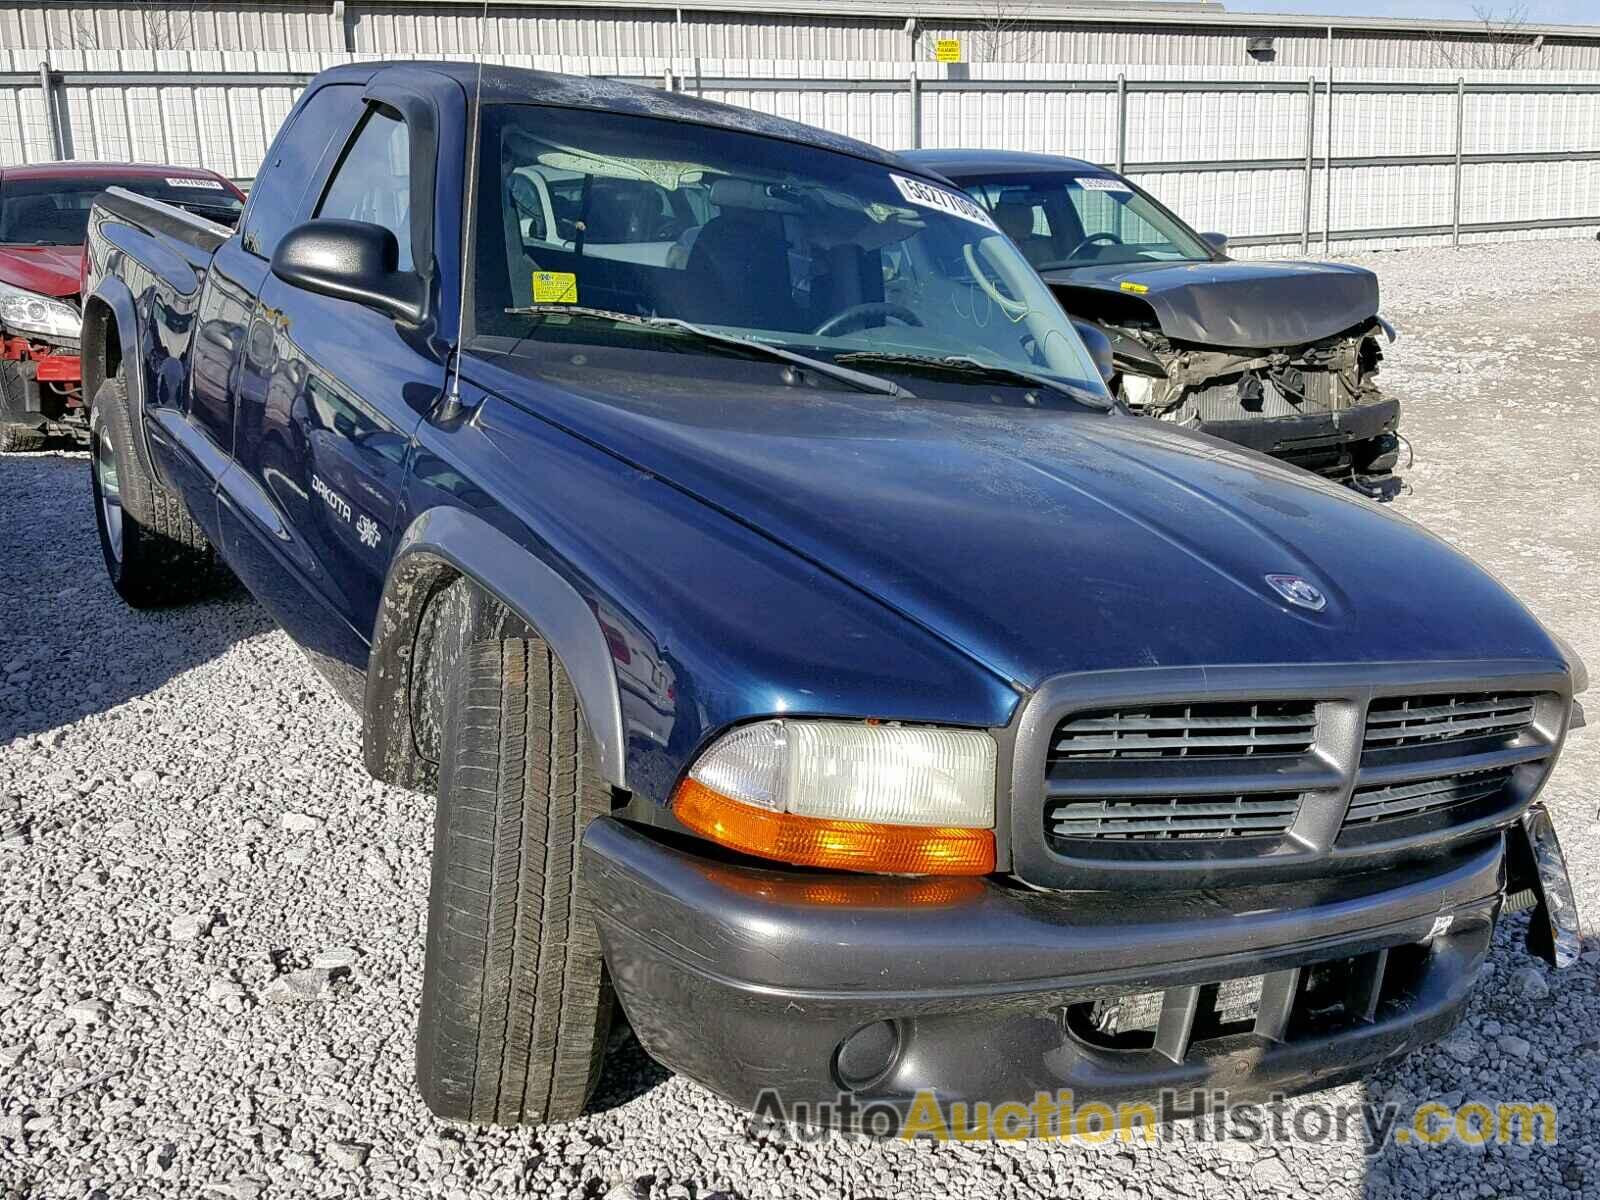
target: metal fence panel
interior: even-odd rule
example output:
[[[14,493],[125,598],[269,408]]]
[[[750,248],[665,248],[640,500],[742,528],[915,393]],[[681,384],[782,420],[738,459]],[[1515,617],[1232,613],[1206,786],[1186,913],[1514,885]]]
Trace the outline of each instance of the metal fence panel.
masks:
[[[1368,71],[1359,80],[1334,77],[1331,143],[1325,78],[1285,68],[1074,67],[1069,74],[1041,64],[974,64],[965,80],[932,63],[716,59],[611,54],[604,57],[510,53],[493,57],[512,65],[638,79],[814,124],[890,148],[976,146],[1065,154],[1127,168],[1136,180],[1198,226],[1229,233],[1242,255],[1323,249],[1324,238],[1343,249],[1396,244],[1407,238],[1448,241],[1590,233],[1600,223],[1600,72],[1492,72],[1457,76],[1420,70]],[[64,51],[52,57],[48,108],[34,53],[0,49],[0,165],[55,158],[50,112],[65,156],[200,164],[247,181],[307,78],[334,63],[386,57],[310,51]]]

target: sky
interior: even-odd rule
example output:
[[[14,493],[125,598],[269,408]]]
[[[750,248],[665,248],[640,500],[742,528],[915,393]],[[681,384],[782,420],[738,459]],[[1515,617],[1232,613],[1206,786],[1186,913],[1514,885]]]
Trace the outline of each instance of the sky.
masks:
[[[1518,8],[1525,9],[1527,21],[1539,23],[1600,24],[1600,0],[1533,0],[1523,5],[1497,0],[1388,0],[1222,0],[1225,10],[1237,12],[1281,12],[1323,15],[1378,16],[1476,20],[1478,8],[1488,9],[1501,16]]]

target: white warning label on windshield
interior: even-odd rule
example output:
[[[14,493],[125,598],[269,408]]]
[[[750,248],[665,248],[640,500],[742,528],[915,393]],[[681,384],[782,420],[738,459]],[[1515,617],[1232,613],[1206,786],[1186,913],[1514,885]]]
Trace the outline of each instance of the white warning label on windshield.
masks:
[[[1117,178],[1105,176],[1079,176],[1073,181],[1082,189],[1095,191],[1128,193],[1132,191],[1131,186]]]
[[[168,186],[176,188],[191,188],[221,191],[225,190],[222,184],[218,181],[200,178],[188,177],[166,177],[165,182]]]
[[[953,191],[922,181],[891,173],[890,177],[904,198],[911,203],[946,213],[980,225],[990,230],[998,232],[997,227],[985,209],[972,199]]]

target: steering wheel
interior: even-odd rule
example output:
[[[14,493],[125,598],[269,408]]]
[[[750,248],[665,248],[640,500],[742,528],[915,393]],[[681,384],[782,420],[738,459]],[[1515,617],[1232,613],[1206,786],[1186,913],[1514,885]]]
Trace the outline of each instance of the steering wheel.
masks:
[[[1095,243],[1102,242],[1109,244],[1124,244],[1122,238],[1116,234],[1108,231],[1103,231],[1088,235],[1079,242],[1068,254],[1069,259],[1074,258],[1085,248]]]
[[[852,305],[824,320],[813,332],[813,336],[837,336],[879,324],[878,318],[895,320],[905,325],[921,327],[925,324],[914,311],[901,304],[890,302],[867,302]]]

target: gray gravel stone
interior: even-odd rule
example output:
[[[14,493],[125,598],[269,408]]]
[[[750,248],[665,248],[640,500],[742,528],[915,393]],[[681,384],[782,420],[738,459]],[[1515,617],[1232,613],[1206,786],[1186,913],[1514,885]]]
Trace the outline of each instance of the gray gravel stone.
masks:
[[[143,1009],[155,1007],[160,1001],[158,995],[150,989],[130,984],[126,984],[119,988],[118,997],[119,1002],[130,1007]]]
[[[169,925],[169,935],[173,941],[183,942],[194,941],[206,936],[210,931],[214,923],[211,915],[199,914],[186,914],[173,919]]]
[[[1476,1061],[1482,1053],[1482,1047],[1478,1039],[1465,1029],[1459,1029],[1439,1043],[1439,1048],[1458,1063],[1470,1064]]]
[[[88,999],[68,1004],[63,1010],[63,1015],[80,1025],[95,1025],[102,1024],[110,1017],[110,1007],[103,1001],[96,999]]]
[[[270,981],[261,991],[261,999],[267,1003],[278,1005],[306,1003],[320,999],[327,994],[329,979],[327,971],[314,969],[291,972]]]
[[[354,965],[358,957],[358,951],[352,947],[330,947],[314,955],[310,965],[314,970],[335,971],[347,970]]]
[[[1528,1000],[1545,1000],[1550,994],[1550,987],[1542,970],[1535,966],[1525,966],[1514,972],[1512,978],[1512,984],[1519,995]]]
[[[1506,1034],[1499,1038],[1497,1044],[1502,1052],[1516,1059],[1526,1059],[1532,1051],[1531,1043],[1524,1038],[1511,1034]]]
[[[326,1152],[328,1159],[336,1165],[345,1170],[357,1170],[365,1164],[371,1149],[369,1146],[348,1142],[335,1142],[328,1145]]]

